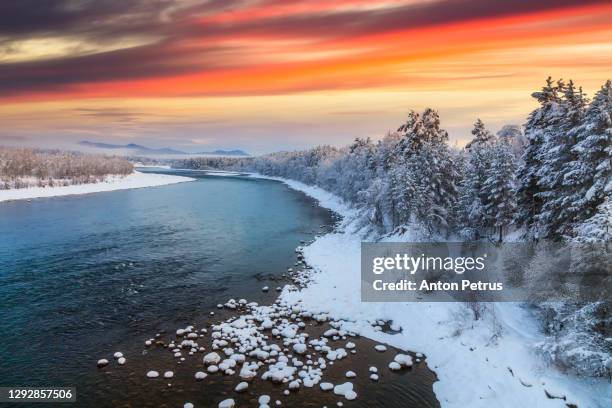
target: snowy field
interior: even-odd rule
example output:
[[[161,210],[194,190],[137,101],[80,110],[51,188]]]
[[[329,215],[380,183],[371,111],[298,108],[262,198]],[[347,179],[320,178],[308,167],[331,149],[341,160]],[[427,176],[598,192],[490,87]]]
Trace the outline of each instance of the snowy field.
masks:
[[[321,206],[328,208],[345,217],[339,231],[322,236],[304,249],[305,260],[316,270],[309,285],[301,291],[282,290],[281,299],[289,304],[299,303],[313,313],[328,313],[332,318],[344,320],[344,328],[370,338],[402,349],[425,354],[430,368],[436,372],[439,380],[434,385],[434,392],[443,407],[567,407],[575,404],[580,407],[612,407],[612,387],[605,381],[579,379],[562,373],[546,364],[532,349],[542,339],[535,322],[521,305],[509,303],[490,304],[480,320],[473,320],[471,311],[462,303],[362,303],[360,299],[360,241],[368,239],[366,233],[357,227],[355,212],[331,194],[319,188],[288,180],[273,178],[318,200]],[[372,323],[378,320],[393,320],[393,329],[402,333],[389,334],[377,331]],[[389,241],[411,241],[409,234],[384,238]]]
[[[5,201],[29,199],[93,193],[118,190],[159,186],[183,182],[193,181],[193,178],[179,176],[148,173],[143,173],[136,171],[134,173],[124,177],[114,176],[109,176],[104,182],[96,183],[51,187],[33,187],[18,189],[0,190],[0,202]]]

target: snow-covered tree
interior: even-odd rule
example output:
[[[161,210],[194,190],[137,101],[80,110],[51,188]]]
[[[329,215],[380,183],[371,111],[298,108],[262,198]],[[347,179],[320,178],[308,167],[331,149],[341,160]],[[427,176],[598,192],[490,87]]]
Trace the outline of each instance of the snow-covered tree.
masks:
[[[554,83],[550,76],[541,91],[531,94],[539,103],[540,107],[531,112],[525,125],[525,136],[528,142],[519,167],[517,171],[517,212],[515,221],[526,228],[528,235],[536,238],[539,236],[538,231],[537,218],[541,211],[544,197],[541,196],[542,190],[538,182],[538,172],[541,166],[541,158],[542,146],[552,133],[556,132],[558,127],[561,98],[560,91],[561,83]]]
[[[566,165],[574,159],[575,153],[573,149],[576,144],[576,136],[574,131],[580,124],[584,116],[587,101],[581,89],[576,89],[572,81],[565,85],[559,81],[558,90],[564,94],[559,102],[552,122],[542,141],[538,155],[539,167],[536,172],[537,182],[540,191],[536,193],[542,204],[540,211],[536,216],[541,237],[558,240],[570,233],[573,215],[568,211],[567,198],[575,187],[564,183],[565,173],[572,170]]]
[[[566,165],[564,173],[564,185],[571,187],[571,192],[564,204],[575,222],[579,223],[597,214],[597,208],[612,195],[612,83],[608,80],[596,94],[589,106],[580,125],[572,133],[576,139],[576,143],[573,147],[574,159]]]
[[[467,158],[462,180],[460,199],[460,204],[464,234],[478,240],[488,227],[492,226],[492,222],[487,216],[486,209],[488,205],[489,195],[485,188],[485,181],[487,180],[490,169],[492,157],[492,148],[495,138],[486,128],[483,122],[479,118],[474,125],[472,132],[473,138],[466,146]]]
[[[498,232],[498,239],[500,243],[503,238],[503,231],[512,221],[516,208],[514,191],[515,187],[515,183],[514,179],[516,168],[516,159],[512,152],[512,148],[509,143],[508,139],[500,139],[492,148],[492,157],[490,165],[489,175],[483,185],[487,203],[484,209],[487,218]]]
[[[504,125],[496,134],[499,139],[505,139],[511,147],[513,153],[515,157],[520,158],[524,152],[525,148],[527,144],[527,140],[523,134],[520,126],[516,125]]]

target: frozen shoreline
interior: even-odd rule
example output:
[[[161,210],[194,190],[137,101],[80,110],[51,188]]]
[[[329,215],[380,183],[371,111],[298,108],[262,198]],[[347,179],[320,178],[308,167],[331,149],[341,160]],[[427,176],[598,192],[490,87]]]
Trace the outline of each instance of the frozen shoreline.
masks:
[[[107,177],[106,181],[96,183],[51,187],[32,187],[20,189],[0,190],[0,202],[6,201],[52,197],[74,195],[138,188],[161,186],[171,184],[192,181],[196,179],[187,177],[161,174],[147,173],[143,173],[137,171],[125,177],[113,176]]]
[[[608,384],[602,380],[580,379],[560,372],[547,364],[533,352],[532,346],[542,339],[535,322],[525,309],[516,304],[508,303],[490,304],[491,310],[482,320],[473,320],[465,306],[459,303],[362,303],[360,299],[360,243],[364,234],[357,226],[356,212],[332,194],[319,188],[280,178],[251,175],[252,177],[277,180],[312,197],[322,206],[338,213],[345,218],[340,230],[320,237],[304,249],[305,259],[316,271],[307,287],[299,291],[282,290],[281,299],[289,303],[299,304],[314,313],[326,312],[335,318],[345,320],[344,327],[376,341],[383,342],[401,349],[425,353],[430,368],[435,371],[439,380],[432,387],[442,407],[536,406],[541,407],[566,407],[570,404],[586,407],[609,406],[612,399]],[[402,333],[390,334],[376,331],[371,323],[377,319],[392,320],[394,328]],[[409,241],[412,237],[406,235],[387,237],[386,241]]]

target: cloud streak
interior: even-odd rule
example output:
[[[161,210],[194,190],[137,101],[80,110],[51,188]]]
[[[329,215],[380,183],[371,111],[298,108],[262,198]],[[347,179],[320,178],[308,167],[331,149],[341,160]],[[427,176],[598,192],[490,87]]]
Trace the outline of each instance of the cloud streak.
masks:
[[[534,36],[556,35],[560,28],[543,19],[548,12],[556,21],[571,19],[574,15],[587,16],[586,21],[575,23],[592,27],[601,21],[596,11],[604,7],[604,1],[568,0],[544,1],[459,0],[367,2],[354,0],[336,2],[304,1],[287,2],[276,0],[248,1],[240,0],[179,2],[172,0],[119,2],[115,1],[21,0],[0,3],[0,56],[20,51],[19,61],[0,63],[0,96],[9,97],[32,95],[42,98],[59,97],[63,93],[69,96],[176,95],[250,95],[390,85],[411,78],[400,73],[399,61],[406,62],[428,53],[451,53],[488,43],[481,33],[489,33],[494,40],[489,47],[526,35]],[[41,50],[28,50],[27,41],[37,38],[69,39],[77,44],[48,59],[40,56]],[[392,69],[382,78],[376,62]],[[501,32],[505,26],[517,28],[514,34]],[[103,48],[109,44],[119,48],[108,51]],[[146,44],[133,47],[135,38]],[[580,7],[580,11],[563,12],[572,7]],[[53,40],[45,46],[51,52]],[[529,16],[539,16],[536,22]]]

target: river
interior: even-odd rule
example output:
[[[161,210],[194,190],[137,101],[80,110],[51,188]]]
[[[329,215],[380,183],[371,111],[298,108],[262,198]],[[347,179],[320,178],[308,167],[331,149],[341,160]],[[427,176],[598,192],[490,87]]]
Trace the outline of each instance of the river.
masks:
[[[311,240],[334,222],[332,213],[316,205],[313,200],[279,182],[243,177],[210,176],[200,172],[181,172],[197,181],[164,186],[84,195],[0,203],[0,214],[0,380],[0,386],[68,386],[77,388],[77,406],[143,406],[176,406],[183,396],[173,399],[166,390],[152,402],[145,393],[144,363],[131,356],[143,356],[143,341],[156,333],[171,332],[190,322],[205,321],[216,306],[230,298],[272,303],[276,295],[274,288],[288,283],[282,276],[295,261],[294,249],[302,241]],[[94,363],[100,358],[110,358],[115,350],[120,350],[128,357],[123,380],[113,383]],[[433,377],[422,384],[430,390]],[[269,293],[261,292],[263,285],[272,288]],[[131,386],[126,378],[138,378]]]

